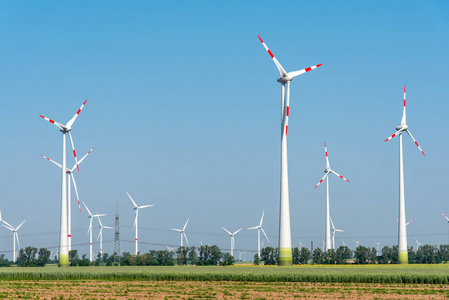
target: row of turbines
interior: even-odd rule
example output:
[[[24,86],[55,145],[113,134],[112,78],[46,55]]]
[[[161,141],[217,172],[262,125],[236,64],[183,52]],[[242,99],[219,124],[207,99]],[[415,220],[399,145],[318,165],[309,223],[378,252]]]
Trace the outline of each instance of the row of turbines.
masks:
[[[290,102],[290,84],[294,78],[322,66],[322,64],[315,65],[298,71],[286,72],[282,66],[262,39],[258,36],[260,41],[274,62],[280,74],[277,80],[281,85],[281,168],[280,191],[279,245],[279,265],[284,266],[292,265],[292,253],[289,196],[287,150],[287,138]],[[68,252],[71,244],[70,209],[66,196],[71,194],[67,192],[67,177],[71,178],[77,193],[73,172],[75,168],[79,170],[79,165],[87,155],[78,161],[71,133],[72,126],[86,103],[87,99],[71,120],[64,125],[54,121],[41,115],[41,117],[58,127],[62,134],[62,164],[58,164],[62,170],[61,199],[61,213],[59,255],[59,267],[65,267],[69,266]],[[410,132],[406,123],[406,103],[404,86],[404,94],[403,113],[401,124],[396,128],[396,132],[384,141],[388,141],[398,135],[399,141],[399,175],[400,179],[399,190],[399,228],[398,232],[399,256],[399,262],[404,264],[408,262],[407,251],[404,186],[403,166],[402,133],[406,131],[424,156],[424,153]],[[349,182],[348,180],[331,169],[327,154],[327,147],[325,143],[326,165],[325,174],[316,187],[326,179],[326,204],[325,245],[326,251],[332,247],[331,229],[332,221],[330,217],[329,198],[329,174],[334,174]],[[66,167],[66,134],[69,136],[75,160],[75,165],[71,170]],[[136,216],[134,225],[136,230],[136,254],[138,249],[138,236],[137,221],[139,209],[150,206],[137,206],[130,196],[135,206]],[[185,229],[188,219],[183,229],[172,229],[181,233],[181,245],[185,234]],[[259,230],[260,235],[261,225],[253,228]],[[260,253],[260,237],[258,243],[258,250]],[[93,215],[89,213],[89,218],[93,219]],[[334,228],[333,234],[338,230]],[[231,237],[233,245],[233,233]]]

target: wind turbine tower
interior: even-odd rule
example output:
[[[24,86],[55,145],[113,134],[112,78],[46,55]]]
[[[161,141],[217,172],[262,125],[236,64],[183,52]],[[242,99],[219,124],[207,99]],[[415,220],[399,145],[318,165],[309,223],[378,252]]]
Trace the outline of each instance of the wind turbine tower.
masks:
[[[399,264],[408,264],[407,234],[406,229],[405,199],[404,192],[404,181],[403,166],[402,133],[407,132],[410,137],[423,155],[425,155],[421,148],[412,135],[407,126],[406,121],[406,89],[404,85],[403,115],[400,126],[395,127],[397,131],[385,140],[385,142],[397,136],[398,136],[399,140],[399,204],[398,239]]]
[[[279,236],[279,266],[292,266],[291,224],[290,221],[289,196],[288,174],[287,151],[287,136],[289,112],[290,90],[290,84],[293,78],[310,71],[322,65],[320,64],[316,65],[297,71],[289,72],[287,73],[261,38],[258,35],[259,39],[270,56],[278,69],[280,76],[277,80],[281,85],[281,169],[280,192],[280,203]],[[285,96],[285,85],[287,85],[287,93]]]

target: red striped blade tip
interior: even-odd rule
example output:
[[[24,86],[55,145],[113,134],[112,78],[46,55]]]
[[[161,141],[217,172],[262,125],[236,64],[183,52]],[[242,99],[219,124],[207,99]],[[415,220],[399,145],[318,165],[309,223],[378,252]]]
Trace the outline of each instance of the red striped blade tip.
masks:
[[[318,65],[315,66],[318,67],[322,66],[322,64],[318,64]]]
[[[263,41],[259,35],[257,35],[260,41],[263,43]]]

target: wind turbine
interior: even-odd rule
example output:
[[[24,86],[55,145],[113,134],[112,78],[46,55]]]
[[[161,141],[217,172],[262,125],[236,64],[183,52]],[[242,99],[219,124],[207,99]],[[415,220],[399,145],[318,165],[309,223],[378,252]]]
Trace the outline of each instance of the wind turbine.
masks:
[[[284,266],[292,266],[291,233],[289,201],[288,171],[287,154],[287,136],[289,112],[290,90],[290,82],[296,77],[323,65],[321,64],[316,65],[297,71],[289,72],[287,73],[261,38],[258,36],[261,42],[274,62],[279,71],[280,76],[277,80],[281,85],[281,171],[280,204],[279,237],[279,265]],[[285,98],[285,86],[287,83],[287,94]]]
[[[235,246],[234,237],[238,232],[242,230],[242,228],[239,229],[233,233],[232,233],[223,227],[221,228],[226,231],[231,237],[231,256],[234,256],[234,248]]]
[[[449,218],[443,213],[441,213],[445,219],[446,219],[448,224],[449,224]],[[448,232],[448,244],[449,242],[449,230]]]
[[[260,259],[260,251],[261,247],[260,240],[260,231],[262,231],[269,243],[269,240],[265,232],[262,227],[262,224],[264,216],[264,210],[261,218],[260,223],[258,226],[251,227],[247,229],[253,230],[251,229],[257,229],[258,231],[258,253]]]
[[[332,232],[332,249],[335,249],[335,232],[344,232],[344,230],[336,229],[331,218],[330,219],[331,224],[332,228],[331,230]]]
[[[100,230],[99,234],[97,238],[97,241],[100,237],[100,251],[101,255],[103,254],[102,239],[102,232],[104,228],[109,229],[113,229],[112,227],[106,226],[103,225],[100,219],[100,216],[97,216],[100,226],[99,225]]]
[[[380,246],[381,242],[375,242],[377,251],[376,252],[377,256],[379,256],[379,244]]]
[[[139,254],[138,253],[138,219],[139,209],[148,208],[146,207],[151,207],[154,205],[148,205],[138,206],[134,200],[132,198],[127,191],[125,191],[128,196],[132,202],[134,206],[134,208],[133,208],[136,212],[135,222],[134,223],[133,227],[135,227],[135,255]]]
[[[321,250],[324,251],[325,243],[323,237],[322,239],[322,243]]]
[[[423,151],[410,132],[406,123],[406,89],[404,85],[403,115],[400,125],[396,127],[396,132],[385,140],[385,142],[397,136],[399,137],[399,213],[398,244],[399,260],[399,264],[408,264],[408,256],[407,241],[406,224],[405,207],[404,184],[403,163],[402,134],[404,131],[407,132],[410,137],[421,152],[425,156]]]
[[[184,237],[187,243],[188,248],[189,247],[189,243],[186,235],[185,232],[186,227],[189,221],[189,218],[188,218],[183,228],[184,229],[180,229],[170,228],[175,231],[180,232],[181,236],[181,247],[183,247],[183,237]]]
[[[167,244],[166,247],[169,252],[173,252],[176,248],[177,247],[169,247]]]
[[[106,214],[97,214],[93,215],[90,211],[84,201],[82,202],[86,209],[89,215],[88,217],[90,220],[90,224],[88,230],[89,235],[90,233],[90,262],[93,262],[93,258],[92,241],[92,224],[93,220],[95,217],[106,216]]]
[[[331,248],[331,238],[330,217],[329,196],[329,179],[328,174],[332,173],[344,180],[348,181],[349,183],[349,180],[340,175],[331,169],[330,166],[327,149],[326,143],[324,143],[326,159],[326,169],[324,170],[325,174],[315,187],[315,189],[322,183],[325,178],[326,180],[326,212],[325,229],[326,251]]]
[[[68,133],[71,143],[74,155],[78,170],[79,168],[75,150],[71,133],[72,126],[78,116],[85,105],[87,101],[86,99],[83,104],[72,118],[72,119],[67,122],[65,126],[53,120],[40,115],[44,119],[48,121],[58,127],[62,133],[62,176],[61,195],[60,228],[59,260],[57,265],[60,267],[69,267],[68,242],[67,225],[68,227],[67,216],[67,201],[66,197],[67,193],[66,188],[66,147],[66,134]]]
[[[13,233],[13,262],[16,262],[17,254],[16,247],[16,239],[18,248],[17,249],[20,249],[20,244],[18,234],[17,232],[20,227],[24,224],[26,220],[25,220],[16,228],[8,224],[10,226],[1,225],[4,227],[12,231]],[[7,224],[6,221],[5,224]]]
[[[299,239],[298,239],[299,243],[299,249],[302,249],[302,247],[306,246],[300,242],[302,241]]]
[[[12,226],[3,219],[2,220],[1,211],[0,209],[0,225],[2,222],[6,224],[7,226],[12,228]]]
[[[361,241],[359,240],[360,241],[354,240],[356,244],[356,249]]]
[[[68,179],[69,183],[67,187],[68,191],[67,190],[68,200],[68,206],[67,204],[68,212],[68,249],[70,252],[71,248],[71,186],[70,182],[72,181],[76,194],[78,202],[79,209],[81,213],[81,209],[80,202],[73,171],[74,172],[75,168],[81,164],[82,162],[94,148],[94,146],[92,149],[88,151],[86,155],[84,155],[82,159],[73,165],[72,169],[70,169],[66,168],[66,172]],[[62,168],[62,165],[47,157],[43,155],[40,156],[44,158],[56,165]]]
[[[344,241],[344,239],[342,239],[342,245],[347,247],[347,246]]]
[[[415,236],[415,239],[417,246],[416,250],[418,251],[420,245],[423,245],[423,243],[418,242],[417,238]]]

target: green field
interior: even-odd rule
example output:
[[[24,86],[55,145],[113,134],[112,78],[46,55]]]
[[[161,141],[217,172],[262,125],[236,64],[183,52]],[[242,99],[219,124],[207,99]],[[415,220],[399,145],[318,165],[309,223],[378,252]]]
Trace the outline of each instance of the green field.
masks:
[[[18,267],[0,268],[0,280],[77,280],[82,279],[105,280],[157,280],[180,281],[231,281],[254,282],[330,282],[353,283],[408,283],[445,284],[449,283],[449,265],[445,264],[441,265],[339,265],[332,266],[326,265],[309,265],[289,267],[265,266],[232,266],[222,267],[212,266],[208,267],[192,266],[157,267],[150,266],[140,267],[82,267],[60,268],[50,266],[39,268],[22,268]]]

